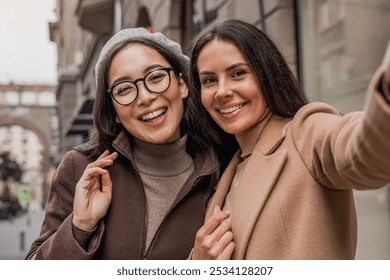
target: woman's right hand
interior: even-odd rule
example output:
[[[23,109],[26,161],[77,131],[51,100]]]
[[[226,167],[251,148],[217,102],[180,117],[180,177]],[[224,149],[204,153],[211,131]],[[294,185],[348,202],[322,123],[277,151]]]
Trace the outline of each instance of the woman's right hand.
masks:
[[[231,227],[230,214],[226,211],[221,211],[219,207],[216,206],[213,214],[210,218],[198,231],[196,236],[194,248],[192,254],[192,260],[225,260],[230,259],[235,247],[233,240],[233,234],[231,231]]]
[[[111,202],[112,194],[112,183],[110,177],[109,172],[104,168],[113,164],[113,161],[117,158],[118,154],[116,152],[109,154],[109,151],[105,151],[97,160],[87,165],[87,166],[84,172],[76,186],[73,207],[73,224],[78,228],[89,232],[95,228],[97,223],[106,213]]]

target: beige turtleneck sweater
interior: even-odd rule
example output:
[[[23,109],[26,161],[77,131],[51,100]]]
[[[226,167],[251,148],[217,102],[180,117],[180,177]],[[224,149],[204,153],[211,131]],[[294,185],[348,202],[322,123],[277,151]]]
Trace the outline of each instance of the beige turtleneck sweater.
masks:
[[[154,144],[135,139],[133,152],[135,165],[139,172],[144,189],[147,203],[147,229],[146,248],[149,248],[151,242],[167,212],[172,205],[174,201],[185,182],[192,173],[194,169],[194,165],[192,157],[186,152],[187,134],[174,143],[164,144]]]

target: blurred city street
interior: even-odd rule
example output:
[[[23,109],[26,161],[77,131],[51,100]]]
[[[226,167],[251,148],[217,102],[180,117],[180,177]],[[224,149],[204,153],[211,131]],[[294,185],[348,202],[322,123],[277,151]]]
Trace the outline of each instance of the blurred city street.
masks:
[[[358,218],[358,244],[356,256],[356,259],[364,260],[377,259],[390,260],[390,188],[388,185],[387,187],[373,191],[354,191]]]
[[[43,210],[38,206],[31,209],[26,213],[8,220],[0,220],[0,260],[23,260],[25,257],[33,241],[38,237],[40,229],[43,219]]]

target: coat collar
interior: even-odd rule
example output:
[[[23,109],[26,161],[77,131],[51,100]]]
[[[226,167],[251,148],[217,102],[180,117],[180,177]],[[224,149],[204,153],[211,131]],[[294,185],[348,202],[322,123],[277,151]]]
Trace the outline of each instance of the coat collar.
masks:
[[[290,124],[291,119],[281,117],[276,115],[272,115],[272,116],[265,127],[263,131],[255,148],[255,150],[265,155],[269,155],[274,152],[281,143],[282,143],[286,136],[287,130]]]
[[[204,153],[196,152],[194,159],[194,165],[197,170],[196,174],[210,174],[215,172],[219,169],[220,165],[216,154],[211,148],[209,151]],[[113,142],[113,147],[121,154],[127,158],[133,163],[133,144],[132,137],[126,130],[122,130]]]
[[[283,149],[276,152],[275,151],[285,138],[290,119],[284,119],[274,115],[269,120],[263,130],[252,154],[249,158],[235,197],[232,203],[233,210],[231,214],[232,222],[232,228],[236,245],[233,257],[235,259],[244,259],[249,239],[255,224],[281,171],[287,156],[287,151]],[[217,190],[209,206],[209,209],[206,215],[206,220],[211,217],[215,206],[222,206],[235,174],[236,167],[241,162],[240,155],[241,151],[238,151],[233,158],[223,174],[217,187]]]
[[[193,160],[195,169],[194,171],[187,180],[183,187],[179,192],[173,204],[174,205],[180,201],[191,189],[198,185],[195,183],[202,177],[210,175],[211,176],[210,183],[210,191],[212,191],[213,186],[217,180],[219,173],[220,164],[215,151],[210,148],[207,152],[196,152]],[[138,171],[134,163],[133,156],[133,145],[132,136],[129,135],[127,131],[123,130],[117,137],[113,142],[113,146],[117,151],[128,159],[133,165],[134,169]]]
[[[130,159],[132,161],[133,156],[133,152],[132,149],[133,145],[131,139],[131,137],[126,130],[122,130],[115,139],[112,144],[115,149],[123,155]]]

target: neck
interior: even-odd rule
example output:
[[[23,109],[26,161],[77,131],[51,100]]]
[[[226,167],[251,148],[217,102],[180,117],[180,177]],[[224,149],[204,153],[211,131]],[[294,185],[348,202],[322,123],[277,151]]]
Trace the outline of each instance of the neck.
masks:
[[[153,144],[137,139],[134,140],[134,159],[137,167],[140,172],[146,174],[165,177],[170,176],[174,176],[181,173],[191,165],[193,161],[190,155],[186,152],[187,134],[175,142],[167,144]]]
[[[251,154],[254,148],[260,137],[261,133],[263,130],[266,124],[272,115],[271,110],[267,109],[258,121],[252,126],[244,130],[239,133],[235,134],[235,137],[239,145],[242,152],[242,156],[246,156]]]

